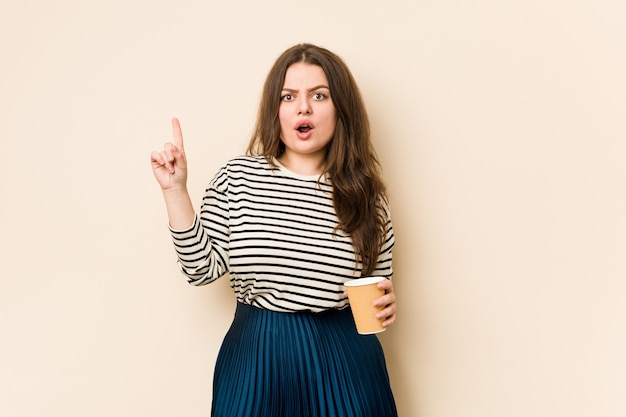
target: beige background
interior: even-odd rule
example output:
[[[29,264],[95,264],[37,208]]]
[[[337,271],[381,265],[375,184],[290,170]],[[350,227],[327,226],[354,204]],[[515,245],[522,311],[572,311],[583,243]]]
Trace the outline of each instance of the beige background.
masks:
[[[0,217],[3,221],[0,272],[0,415],[4,417],[209,416],[213,362],[235,306],[226,280],[200,289],[187,286],[176,268],[160,194],[149,167],[149,153],[170,138],[170,116],[181,118],[191,165],[190,191],[197,205],[206,182],[226,159],[242,153],[253,125],[262,82],[273,60],[287,47],[304,40],[329,47],[345,58],[362,88],[371,115],[373,130],[391,194],[397,239],[395,284],[399,297],[399,322],[382,336],[401,417],[620,417],[626,414],[626,142],[626,7],[621,0],[534,0],[342,1],[292,2],[108,0],[2,1],[0,8],[0,141]]]

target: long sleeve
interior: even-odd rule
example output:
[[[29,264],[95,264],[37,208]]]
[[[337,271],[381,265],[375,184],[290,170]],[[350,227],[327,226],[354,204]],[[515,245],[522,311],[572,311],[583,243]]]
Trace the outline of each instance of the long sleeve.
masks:
[[[392,263],[392,250],[395,243],[395,238],[392,225],[390,207],[385,203],[383,206],[387,220],[386,227],[386,236],[378,258],[376,267],[372,275],[386,277],[387,279],[391,279],[393,274]]]
[[[227,176],[226,169],[222,168],[208,186],[203,199],[200,216],[196,215],[193,225],[189,229],[181,231],[170,229],[174,245],[178,258],[178,266],[191,285],[204,285],[214,281],[228,272],[228,238],[229,234],[228,219]]]

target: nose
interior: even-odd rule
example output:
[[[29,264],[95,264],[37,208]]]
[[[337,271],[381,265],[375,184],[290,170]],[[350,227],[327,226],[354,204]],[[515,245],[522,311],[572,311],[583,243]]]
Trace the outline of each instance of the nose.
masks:
[[[311,112],[311,107],[309,102],[307,98],[301,98],[298,104],[298,114],[310,114]]]

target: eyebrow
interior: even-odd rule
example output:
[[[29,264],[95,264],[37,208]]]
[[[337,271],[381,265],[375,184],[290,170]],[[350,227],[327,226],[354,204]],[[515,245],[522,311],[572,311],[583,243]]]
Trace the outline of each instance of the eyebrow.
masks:
[[[320,89],[326,89],[330,90],[328,86],[324,85],[319,85],[317,86],[316,86],[307,90],[309,92]],[[296,89],[284,88],[283,87],[281,91],[291,92],[295,92],[299,91]]]

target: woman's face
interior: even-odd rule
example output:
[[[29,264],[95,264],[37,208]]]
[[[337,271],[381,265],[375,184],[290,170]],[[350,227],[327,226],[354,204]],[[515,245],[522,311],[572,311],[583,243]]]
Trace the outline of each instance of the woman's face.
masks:
[[[287,69],[281,95],[281,100],[279,108],[279,117],[281,132],[281,139],[285,146],[285,151],[281,158],[291,160],[305,158],[319,158],[319,164],[324,162],[326,148],[334,134],[336,122],[336,111],[330,94],[329,85],[325,74],[320,66],[303,63],[297,63],[292,65]]]

